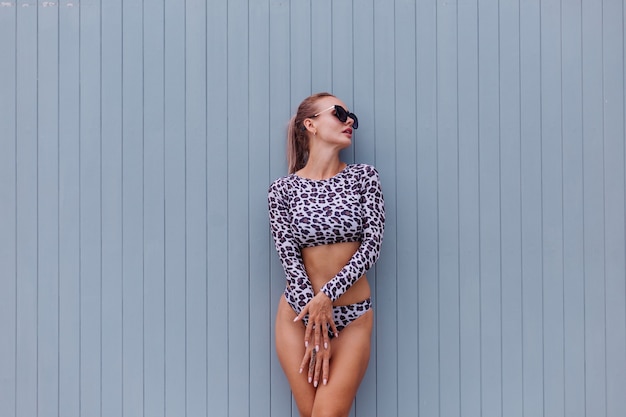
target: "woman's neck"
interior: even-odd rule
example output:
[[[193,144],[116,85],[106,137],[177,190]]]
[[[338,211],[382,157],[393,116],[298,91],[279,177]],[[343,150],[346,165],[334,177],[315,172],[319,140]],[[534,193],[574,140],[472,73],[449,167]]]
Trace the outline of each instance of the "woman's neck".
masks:
[[[339,159],[338,155],[334,155],[333,157],[327,158],[316,158],[310,156],[305,167],[298,172],[298,175],[308,178],[318,180],[330,178],[342,171],[347,165]]]

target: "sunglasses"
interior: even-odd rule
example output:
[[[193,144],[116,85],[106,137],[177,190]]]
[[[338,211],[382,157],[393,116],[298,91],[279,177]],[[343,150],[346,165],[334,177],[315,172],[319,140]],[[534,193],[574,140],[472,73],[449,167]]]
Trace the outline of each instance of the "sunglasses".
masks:
[[[334,114],[340,122],[345,123],[348,117],[352,119],[353,123],[352,128],[354,129],[358,129],[358,120],[357,116],[353,113],[349,112],[342,107],[338,105],[334,105],[311,116],[308,118],[313,118],[327,111],[334,109],[335,113]]]

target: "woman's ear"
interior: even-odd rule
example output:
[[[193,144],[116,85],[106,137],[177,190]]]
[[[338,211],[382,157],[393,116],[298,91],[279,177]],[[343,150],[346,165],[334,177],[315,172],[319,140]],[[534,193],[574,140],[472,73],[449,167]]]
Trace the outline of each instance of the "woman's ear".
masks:
[[[316,135],[316,129],[313,124],[311,120],[312,119],[306,119],[303,121],[303,125],[306,130],[315,135]]]

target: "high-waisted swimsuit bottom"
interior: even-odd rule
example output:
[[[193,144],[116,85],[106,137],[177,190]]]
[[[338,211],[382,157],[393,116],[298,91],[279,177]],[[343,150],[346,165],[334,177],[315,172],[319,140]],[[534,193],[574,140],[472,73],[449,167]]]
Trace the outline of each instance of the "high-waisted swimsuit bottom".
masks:
[[[371,297],[364,300],[350,305],[333,306],[333,319],[338,332],[342,330],[352,322],[364,314],[372,308]],[[294,305],[289,301],[289,297],[284,297],[296,314],[302,309]],[[308,313],[303,319],[304,325],[308,326]],[[330,338],[334,336],[329,327],[328,331]]]

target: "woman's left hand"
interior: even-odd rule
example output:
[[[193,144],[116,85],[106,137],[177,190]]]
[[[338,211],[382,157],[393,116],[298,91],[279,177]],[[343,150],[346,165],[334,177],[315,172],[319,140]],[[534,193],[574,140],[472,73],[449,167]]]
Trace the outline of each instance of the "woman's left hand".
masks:
[[[311,333],[313,333],[315,348],[319,351],[322,342],[325,349],[328,349],[330,341],[328,331],[328,327],[337,338],[338,334],[333,318],[333,310],[332,301],[327,295],[320,291],[302,310],[294,320],[295,321],[301,320],[308,313],[309,317],[304,339],[305,347],[307,347],[311,341]]]

